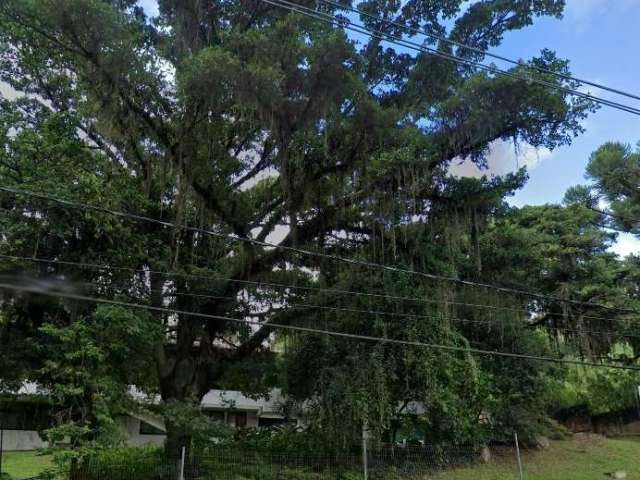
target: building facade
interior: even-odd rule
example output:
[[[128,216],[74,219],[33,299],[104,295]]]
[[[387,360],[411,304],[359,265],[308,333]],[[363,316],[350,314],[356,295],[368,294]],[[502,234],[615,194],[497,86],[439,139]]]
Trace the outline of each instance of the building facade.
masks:
[[[51,408],[48,401],[46,392],[41,391],[34,385],[26,385],[16,395],[2,399],[0,406],[0,427],[3,439],[3,450],[8,451],[31,450],[47,447],[47,443],[41,437],[40,432],[52,426]],[[204,414],[235,428],[269,428],[283,424],[287,421],[282,413],[284,400],[279,390],[272,390],[267,397],[250,397],[238,391],[222,390],[211,390],[202,400],[201,407]],[[133,412],[116,419],[130,446],[161,445],[165,442],[166,431],[163,419],[153,414]],[[142,399],[140,394],[132,390],[133,397]],[[155,398],[152,403],[158,403],[159,399]]]

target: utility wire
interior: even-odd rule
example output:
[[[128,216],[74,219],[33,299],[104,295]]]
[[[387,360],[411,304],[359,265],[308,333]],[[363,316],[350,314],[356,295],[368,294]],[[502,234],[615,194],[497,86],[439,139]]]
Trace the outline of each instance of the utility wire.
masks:
[[[466,59],[404,39],[394,37],[383,31],[370,29],[345,19],[337,17],[302,6],[297,3],[284,0],[261,0],[267,3],[283,8],[332,24],[336,24],[340,27],[400,46],[423,53],[427,52],[435,56],[496,74],[513,78],[518,80],[540,84],[550,88],[562,91],[567,94],[587,99],[594,102],[640,116],[640,109],[624,104],[599,97],[544,80],[538,78],[521,76],[508,71],[502,70],[492,65],[488,65]]]
[[[490,356],[495,356],[518,359],[603,368],[631,370],[640,371],[640,367],[625,365],[608,364],[550,357],[455,346],[372,336],[292,325],[264,322],[218,315],[214,315],[162,307],[153,306],[94,297],[66,292],[61,292],[44,289],[0,283],[0,289],[44,295],[61,298],[146,310],[176,315],[182,315],[211,320],[223,321],[268,328],[276,330],[286,330],[373,342],[419,347],[436,350],[449,351]]]
[[[397,301],[407,301],[426,304],[448,305],[483,309],[501,310],[530,315],[531,310],[505,306],[442,300],[436,300],[418,297],[403,296],[381,293],[296,285],[271,282],[245,280],[230,278],[213,274],[205,275],[174,271],[163,271],[117,266],[109,264],[100,264],[49,259],[34,257],[28,257],[0,254],[0,258],[9,260],[44,263],[103,270],[128,271],[132,273],[147,274],[153,274],[170,277],[190,278],[198,280],[221,281],[259,287],[279,289],[309,291],[323,294],[342,295],[383,299]],[[599,320],[607,322],[619,322],[621,319],[590,315],[582,315],[582,318],[587,319]],[[547,312],[544,315],[564,317],[563,313]],[[213,299],[225,299],[220,297],[202,294]]]
[[[349,307],[343,307],[295,302],[293,303],[282,304],[283,309],[290,310],[325,310],[337,312],[364,314],[374,316],[385,316],[409,319],[439,320],[462,324],[472,324],[498,328],[508,326],[538,327],[548,330],[573,334],[586,334],[590,336],[600,336],[608,338],[616,337],[621,338],[640,338],[640,335],[619,333],[612,330],[608,331],[549,326],[545,324],[539,324],[524,322],[507,321],[496,319],[488,319],[482,320],[457,317],[441,314],[418,314],[402,312],[392,312],[384,310],[365,309]],[[239,297],[227,296],[215,296],[186,292],[167,292],[157,289],[149,289],[147,290],[163,293],[165,297],[176,297],[183,296],[187,297],[233,301],[237,301]],[[88,285],[110,288],[114,288],[91,282]],[[252,316],[252,311],[248,308],[244,313],[248,316]],[[272,302],[259,299],[258,301],[266,303],[271,306]],[[129,296],[136,297],[125,292]]]
[[[260,246],[329,260],[388,272],[412,275],[435,281],[448,282],[464,286],[491,289],[499,292],[556,302],[628,313],[639,313],[632,309],[624,309],[601,304],[568,299],[550,295],[507,287],[455,278],[408,269],[349,258],[321,252],[317,252],[296,247],[284,246],[251,238],[217,232],[212,230],[175,223],[141,215],[112,210],[104,207],[63,199],[49,195],[1,186],[0,191],[8,192],[15,195],[32,197],[54,202],[69,208],[97,211],[118,217],[159,224],[168,227],[181,229],[227,239],[238,242],[244,242]]]
[[[583,79],[570,75],[558,72],[552,70],[516,60],[497,54],[448,38],[444,36],[432,33],[425,29],[415,28],[399,22],[382,18],[357,8],[331,0],[318,0],[321,2],[338,8],[347,11],[367,17],[373,20],[400,28],[407,32],[428,37],[463,49],[477,53],[483,56],[494,58],[516,66],[520,66],[543,73],[567,80],[577,82],[581,84],[595,87],[599,89],[637,100],[640,100],[640,96],[621,90],[588,80]]]
[[[640,116],[640,109],[624,104],[599,97],[547,81],[542,79],[522,76],[503,70],[491,65],[484,64],[463,58],[407,40],[395,37],[383,31],[370,29],[345,19],[336,17],[332,15],[305,7],[297,3],[284,0],[261,0],[267,3],[276,6],[313,18],[332,24],[336,24],[340,27],[416,51],[423,53],[427,52],[435,56],[493,73],[528,82],[537,83],[566,93],[575,96],[587,99],[594,102]]]
[[[300,286],[276,283],[268,283],[256,281],[247,281],[215,276],[207,276],[177,272],[165,272],[108,265],[45,259],[34,257],[22,257],[4,254],[0,254],[1,259],[63,265],[84,268],[127,271],[134,273],[155,274],[166,276],[174,276],[204,280],[219,280],[243,284],[248,283],[256,286],[273,288],[300,289],[353,296],[368,296],[397,299],[434,304],[447,304],[475,308],[481,308],[502,309],[527,314],[532,313],[526,310],[509,307],[460,302],[451,302],[373,293]],[[286,304],[287,308],[313,308],[329,310],[404,317],[440,319],[463,323],[500,324],[510,324],[500,320],[477,320],[441,315],[410,314],[408,313],[358,309],[347,307],[338,307],[298,303]],[[148,291],[158,291],[168,297],[175,296],[187,296],[197,298],[236,301],[238,297],[212,295],[186,292],[168,292],[164,290],[151,289],[144,287]],[[578,333],[598,334],[625,337],[634,337],[637,335],[623,334],[614,332],[580,329],[572,329],[561,327],[553,327],[541,324],[545,329]],[[126,287],[101,284],[97,282],[86,282],[82,285],[126,290]],[[624,322],[620,319],[583,315],[582,318],[587,318],[609,322]],[[545,315],[563,315],[551,312]],[[538,326],[524,323],[527,326]]]
[[[344,18],[340,18],[302,6],[296,3],[285,0],[261,0],[265,3],[334,25],[335,24],[342,28],[412,50],[423,53],[429,53],[435,56],[496,74],[522,81],[536,83],[562,92],[629,113],[640,116],[640,109],[599,97],[537,78],[523,76],[488,65],[459,57],[407,40],[396,38],[385,32],[364,27]]]
[[[255,301],[272,307],[274,303],[280,303],[283,310],[326,310],[339,312],[365,314],[373,316],[386,316],[410,319],[423,319],[449,321],[453,323],[482,325],[490,328],[494,326],[500,327],[511,326],[538,327],[559,332],[578,333],[605,337],[640,338],[640,335],[618,333],[612,330],[608,331],[549,326],[543,323],[539,324],[526,322],[508,321],[497,319],[483,319],[485,320],[463,318],[441,314],[422,314],[346,307],[327,305],[311,304],[302,302],[288,303],[275,302],[269,299],[256,298]],[[219,296],[188,292],[173,292],[162,289],[144,288],[145,292],[154,292],[162,294],[163,298],[178,297],[185,297],[239,302],[238,296]],[[131,293],[132,287],[112,284],[107,285],[96,282],[81,282],[74,285],[109,289],[134,299],[139,299],[136,295]],[[255,314],[250,308],[245,308],[243,313],[249,317]]]

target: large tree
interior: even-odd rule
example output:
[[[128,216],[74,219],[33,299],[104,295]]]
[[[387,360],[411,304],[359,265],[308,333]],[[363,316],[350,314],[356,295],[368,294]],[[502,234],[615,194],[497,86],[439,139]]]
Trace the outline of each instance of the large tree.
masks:
[[[159,17],[150,19],[130,0],[7,0],[0,5],[1,78],[29,99],[6,107],[23,119],[17,126],[5,123],[2,180],[5,185],[56,193],[64,197],[205,228],[220,236],[140,222],[127,222],[97,213],[85,213],[79,218],[44,201],[5,196],[4,206],[19,218],[28,218],[39,233],[36,243],[25,241],[25,232],[14,229],[5,234],[4,250],[75,260],[100,260],[144,270],[220,276],[219,280],[157,274],[115,275],[57,267],[56,272],[78,277],[159,307],[169,301],[180,309],[239,317],[257,306],[267,308],[250,314],[265,325],[251,330],[228,322],[158,314],[157,320],[171,332],[156,344],[154,359],[164,402],[197,401],[233,366],[257,354],[273,336],[268,322],[296,322],[302,311],[286,308],[302,295],[275,289],[248,287],[243,281],[311,282],[310,269],[321,273],[321,281],[330,285],[344,278],[336,264],[230,237],[272,240],[282,245],[408,265],[419,269],[482,277],[480,264],[460,265],[453,261],[458,250],[449,248],[446,256],[425,254],[423,242],[413,242],[405,233],[418,232],[434,240],[433,249],[447,237],[449,247],[458,241],[448,218],[452,211],[476,246],[480,226],[495,206],[481,195],[456,203],[466,188],[446,179],[449,163],[466,157],[483,166],[490,146],[496,140],[511,140],[551,149],[570,142],[592,105],[534,82],[487,74],[426,53],[413,56],[378,39],[352,39],[343,28],[289,12],[257,0],[159,0]],[[463,0],[391,2],[372,0],[359,5],[379,17],[421,27],[482,49],[500,44],[505,33],[531,24],[536,16],[561,16],[563,0],[486,0],[467,5]],[[69,120],[78,149],[51,151],[36,148],[43,116]],[[42,163],[53,169],[80,154],[94,182],[82,189],[81,170],[41,179]],[[532,64],[566,74],[568,63],[545,50]],[[368,27],[402,36],[395,25],[362,16]],[[89,223],[90,228],[58,229],[57,216]],[[517,66],[513,72],[572,86],[566,81]],[[330,5],[302,2],[329,14],[340,10]],[[180,441],[179,429],[169,422],[170,443]],[[479,60],[483,55],[460,49],[455,54]],[[485,188],[511,191],[497,182]],[[436,47],[451,53],[449,44],[439,43]],[[449,225],[425,230],[422,225]]]
[[[605,219],[608,225],[620,230],[639,234],[640,218],[640,197],[639,193],[640,179],[640,148],[635,150],[629,145],[618,142],[609,142],[604,144],[591,154],[586,170],[586,177],[593,182],[592,188],[593,198],[605,200],[612,215]],[[598,204],[589,206],[596,208]]]
[[[613,231],[634,234],[637,238],[640,233],[640,197],[639,193],[640,181],[640,145],[634,149],[631,145],[618,142],[607,142],[599,147],[591,154],[586,169],[586,177],[591,183],[587,186],[576,187],[575,190],[582,192],[580,204],[600,214],[601,222],[603,226]],[[639,268],[640,258],[636,252],[629,255],[623,260],[624,266],[621,276],[624,278],[627,298],[626,306],[637,308],[639,296],[638,289]],[[631,338],[635,350],[632,356],[636,361],[640,356],[640,343],[637,337]],[[632,317],[628,326],[629,334],[637,335],[637,323]]]

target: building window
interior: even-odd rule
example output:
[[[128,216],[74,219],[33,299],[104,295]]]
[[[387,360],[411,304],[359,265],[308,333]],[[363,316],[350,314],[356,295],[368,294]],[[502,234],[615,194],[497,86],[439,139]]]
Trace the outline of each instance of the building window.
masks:
[[[141,420],[140,419],[139,434],[142,435],[166,435],[166,433],[162,430],[148,423]]]

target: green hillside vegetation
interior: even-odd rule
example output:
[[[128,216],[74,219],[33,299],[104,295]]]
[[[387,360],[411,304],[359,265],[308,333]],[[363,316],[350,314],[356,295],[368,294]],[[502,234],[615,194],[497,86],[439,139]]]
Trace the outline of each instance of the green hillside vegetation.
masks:
[[[607,474],[617,471],[625,471],[628,479],[640,478],[640,438],[628,438],[626,439],[604,439],[599,442],[587,444],[572,440],[553,442],[549,448],[541,451],[530,451],[523,454],[524,477],[528,480],[587,480],[607,478]],[[518,468],[516,458],[499,460],[486,465],[443,473],[435,477],[438,480],[510,480],[518,478]]]

